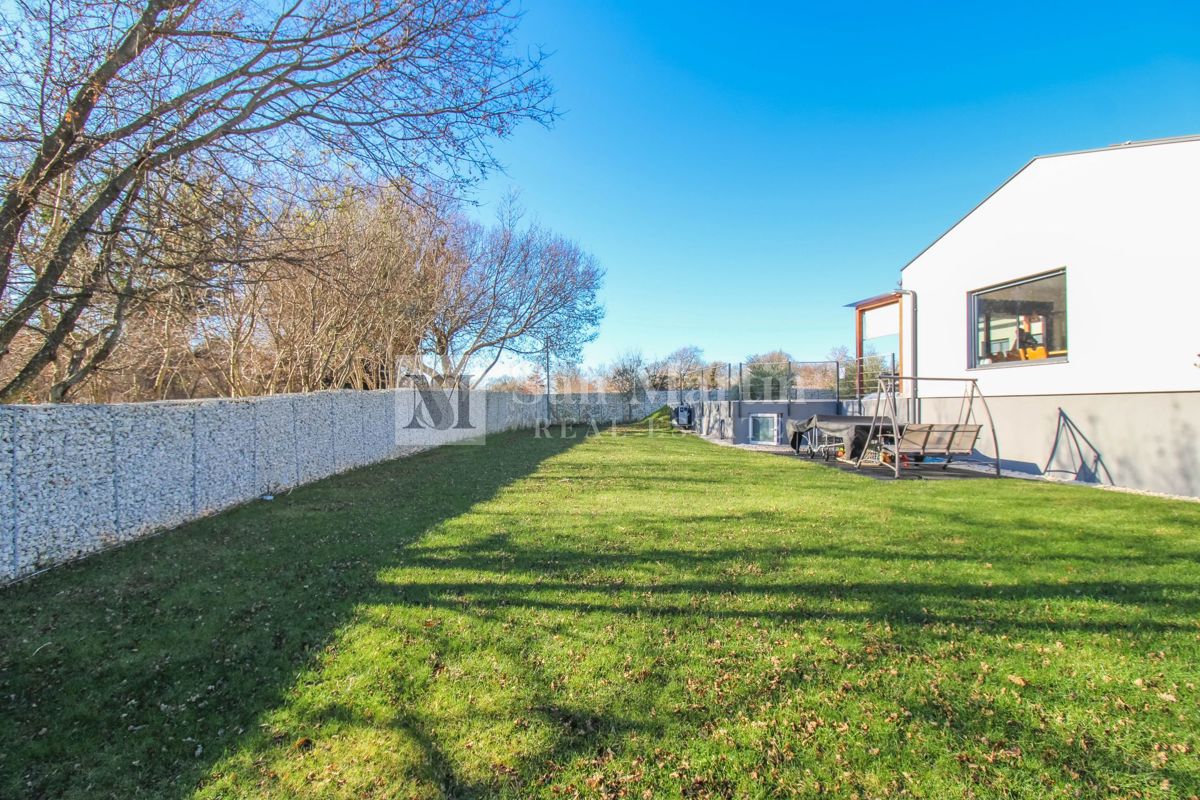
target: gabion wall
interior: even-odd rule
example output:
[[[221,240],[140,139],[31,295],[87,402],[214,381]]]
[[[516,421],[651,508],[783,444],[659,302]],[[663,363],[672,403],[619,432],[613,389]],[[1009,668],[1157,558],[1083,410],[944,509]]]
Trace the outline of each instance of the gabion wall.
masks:
[[[366,392],[336,391],[242,399],[101,405],[0,406],[0,583],[242,503],[264,494],[277,492],[349,469],[418,452],[426,447],[397,445],[396,415],[411,415],[415,400],[410,389]],[[551,417],[554,422],[623,422],[642,417],[667,402],[667,394],[654,392],[631,403],[612,395],[551,397]],[[547,417],[545,397],[486,393],[486,431],[492,433],[533,426]]]

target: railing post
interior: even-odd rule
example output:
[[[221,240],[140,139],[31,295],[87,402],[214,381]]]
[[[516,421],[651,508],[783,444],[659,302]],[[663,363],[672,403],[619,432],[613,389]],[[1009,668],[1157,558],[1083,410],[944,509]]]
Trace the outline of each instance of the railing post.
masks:
[[[739,373],[738,398],[738,416],[742,417],[742,403],[744,388],[743,362],[739,362]]]
[[[785,386],[786,398],[787,402],[786,409],[786,417],[790,420],[791,411],[792,389],[792,363],[788,359],[787,366],[787,376]]]

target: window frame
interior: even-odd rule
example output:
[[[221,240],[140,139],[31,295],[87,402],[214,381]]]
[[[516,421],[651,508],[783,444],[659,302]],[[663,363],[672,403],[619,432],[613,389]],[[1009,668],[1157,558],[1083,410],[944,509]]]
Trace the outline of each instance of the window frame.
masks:
[[[774,412],[757,412],[748,415],[748,434],[747,441],[751,444],[771,444],[776,445],[780,444],[781,414]],[[769,442],[757,440],[753,438],[754,430],[754,419],[762,417],[771,418],[774,430],[774,436],[773,441]]]
[[[1069,337],[1069,309],[1064,308],[1063,326],[1067,333],[1067,354],[1040,359],[1009,361],[987,364],[976,364],[978,343],[977,339],[979,322],[975,300],[980,295],[1062,275],[1064,286],[1064,302],[1066,306],[1068,297],[1067,270],[1066,265],[1047,271],[970,290],[966,293],[967,307],[967,371],[998,369],[1068,363],[1070,354]]]
[[[892,357],[889,371],[899,375],[904,375],[905,337],[902,293],[895,292],[881,299],[877,298],[855,305],[855,350],[856,364],[861,365],[869,355],[865,352],[863,334],[865,329],[864,318],[867,313],[880,310],[895,305],[898,322],[896,350],[891,353],[873,353],[884,358]],[[856,370],[856,390],[860,396],[867,391],[873,390],[863,385],[862,369]]]

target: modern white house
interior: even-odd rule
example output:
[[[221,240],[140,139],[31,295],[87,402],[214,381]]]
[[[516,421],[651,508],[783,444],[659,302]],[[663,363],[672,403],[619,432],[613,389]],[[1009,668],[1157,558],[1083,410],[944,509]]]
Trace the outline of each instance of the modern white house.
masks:
[[[1142,142],[1034,158],[901,269],[901,288],[856,304],[859,352],[878,336],[898,342],[900,374],[976,379],[994,416],[1002,464],[1009,469],[1200,497],[1200,192],[1200,140],[1200,136]],[[925,421],[956,417],[960,396],[956,386],[931,382],[904,383],[902,392]],[[985,436],[978,445],[982,454],[993,455]]]

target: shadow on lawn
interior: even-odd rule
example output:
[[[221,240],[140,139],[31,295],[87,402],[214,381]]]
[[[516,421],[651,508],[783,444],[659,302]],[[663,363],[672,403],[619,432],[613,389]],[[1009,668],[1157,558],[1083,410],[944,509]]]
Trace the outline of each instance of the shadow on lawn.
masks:
[[[598,714],[582,708],[572,708],[543,699],[533,704],[530,711],[551,723],[556,733],[555,745],[539,754],[543,769],[542,776],[532,776],[533,781],[551,780],[557,765],[579,755],[600,756],[608,746],[620,747],[617,740],[634,732],[648,733],[648,726],[608,714]],[[434,731],[436,725],[424,717],[416,707],[402,708],[387,725],[419,746],[427,774],[423,776],[447,798],[479,798],[495,795],[499,783],[516,774],[516,770],[493,765],[494,774],[487,779],[469,777],[455,764],[455,759]],[[339,723],[342,737],[357,728],[375,728],[381,723],[376,719],[367,717],[344,705],[323,707],[310,713],[308,722]],[[258,754],[262,763],[270,763],[273,754],[264,750]]]
[[[451,548],[427,544],[422,536],[537,470],[543,461],[584,441],[516,434],[493,437],[488,446],[447,448],[319,482],[267,505],[257,503],[58,571],[0,594],[0,796],[191,796],[200,781],[219,780],[223,758],[244,755],[266,775],[274,758],[296,756],[292,737],[273,744],[269,713],[294,701],[292,693],[334,648],[370,648],[377,639],[339,635],[362,608],[380,607],[384,617],[353,631],[402,641],[405,649],[428,648],[433,675],[438,653],[479,651],[506,664],[531,694],[519,702],[554,732],[553,741],[517,765],[524,781],[552,780],[553,767],[578,757],[598,758],[632,734],[653,738],[662,731],[650,722],[568,703],[551,689],[556,679],[528,657],[540,632],[522,627],[524,611],[548,612],[567,638],[582,614],[619,620],[648,617],[675,625],[705,625],[710,620],[754,620],[781,626],[824,620],[894,623],[898,642],[920,653],[941,636],[932,626],[1052,639],[1081,631],[1155,636],[1193,629],[1200,603],[1194,584],[1166,573],[1158,580],[1004,580],[1004,570],[1027,571],[1029,557],[978,546],[960,553],[908,544],[876,548],[826,537],[815,545],[681,548],[633,543],[598,549],[595,535],[580,537],[579,548],[501,533],[471,537]],[[498,785],[461,768],[459,748],[413,696],[387,697],[394,716],[385,723],[335,697],[295,712],[304,720],[376,729],[385,724],[419,749],[428,779],[450,798],[492,794]],[[1045,537],[1039,564],[1084,563],[1094,577],[1107,565],[1148,569],[1195,561],[1195,553],[1167,553],[1132,535],[1080,553],[1057,545],[1054,537],[1078,534],[1045,519],[1017,520]],[[914,713],[938,722],[955,713],[964,739],[985,735],[1002,743],[1013,721],[972,712],[970,697],[913,707]],[[619,508],[628,529],[662,536],[681,526],[731,522],[780,529],[780,513],[634,517]],[[1077,766],[1093,762],[1099,773],[1135,771],[1117,752],[1094,746],[1086,763],[1067,744],[1040,733],[1048,749]],[[987,559],[997,568],[994,576],[968,573],[870,580],[870,574],[917,565],[969,570]],[[967,514],[927,514],[930,526],[964,536],[979,520]],[[857,493],[874,484],[832,475],[814,477],[818,492]],[[421,623],[431,609],[450,611],[469,633],[460,636]],[[686,463],[671,484],[722,484],[721,476],[688,475]],[[835,579],[836,564],[851,560],[870,566],[857,577]],[[497,530],[522,523],[490,508],[484,519]],[[640,477],[609,479],[605,488],[639,486]]]
[[[0,797],[189,796],[219,758],[256,733],[262,713],[285,702],[284,695],[376,586],[378,572],[402,559],[405,547],[439,524],[460,515],[583,440],[512,433],[493,436],[486,446],[448,447],[334,477],[280,496],[270,505],[254,503],[94,557],[0,591]],[[426,743],[434,764],[439,759],[433,742],[414,725],[414,736]]]
[[[569,638],[575,630],[601,627],[609,620],[656,626],[721,629],[715,623],[728,620],[772,625],[781,639],[790,625],[828,621],[889,625],[889,641],[908,654],[928,653],[935,642],[957,643],[972,635],[1056,645],[1079,634],[1161,643],[1163,635],[1193,636],[1200,611],[1200,589],[1188,580],[1026,580],[1005,584],[948,574],[944,583],[933,580],[794,580],[806,559],[856,559],[869,562],[954,561],[982,564],[980,552],[950,557],[902,550],[872,550],[830,543],[817,547],[720,547],[690,552],[652,548],[620,553],[522,544],[503,532],[444,548],[414,543],[402,569],[376,588],[376,604],[439,610],[498,625],[530,612],[560,615],[558,633]],[[1087,736],[1069,735],[1047,721],[1049,710],[983,705],[974,683],[951,683],[907,704],[915,722],[953,732],[964,749],[951,755],[968,775],[980,770],[1011,768],[1037,772],[1095,788],[1111,787],[1114,780],[1137,790],[1146,771],[1142,761],[1110,742]],[[1092,575],[1098,564],[1128,567],[1130,560],[1149,568],[1195,562],[1190,553],[1103,556],[1059,551],[1051,544],[1049,561],[1083,561]],[[787,579],[771,581],[769,574],[726,574],[729,567],[788,562]],[[555,748],[545,759],[598,752],[606,745],[603,736]],[[795,674],[771,690],[779,699],[804,688],[802,676]],[[654,737],[661,732],[645,721],[619,723],[620,730]],[[460,784],[448,796],[474,796],[494,790],[494,786]],[[1190,775],[1173,762],[1154,778],[1186,782]],[[987,553],[997,568],[1028,565],[1022,557]],[[1043,522],[1044,534],[1067,533]],[[707,576],[678,580],[679,572]],[[614,724],[600,716],[599,726]]]
[[[1078,632],[1139,634],[1194,631],[1200,611],[1200,590],[1193,581],[1065,580],[1005,580],[1002,569],[981,579],[956,574],[944,581],[914,580],[793,579],[813,559],[856,559],[880,562],[921,561],[929,555],[842,547],[720,548],[693,552],[653,549],[613,553],[539,547],[526,551],[503,534],[445,550],[418,546],[405,561],[405,568],[495,574],[498,580],[423,580],[405,575],[396,582],[380,584],[376,602],[408,604],[465,611],[511,608],[640,616],[704,616],[711,619],[744,619],[791,623],[809,620],[892,621],[912,625],[951,625],[999,634],[1018,633],[1049,636]],[[633,570],[648,580],[605,579],[603,573]],[[730,576],[727,571],[751,563],[767,564],[752,575]],[[1085,610],[1068,614],[1065,604],[1089,603]],[[789,578],[771,580],[772,564]],[[697,579],[677,579],[679,573],[707,575]],[[982,563],[982,557],[962,556],[964,563]],[[513,575],[537,575],[535,580],[512,580]],[[719,598],[721,607],[700,598]],[[1148,563],[1169,563],[1159,555]],[[1119,565],[1122,557],[1113,557],[1108,563]],[[993,566],[1005,566],[1001,555]]]

